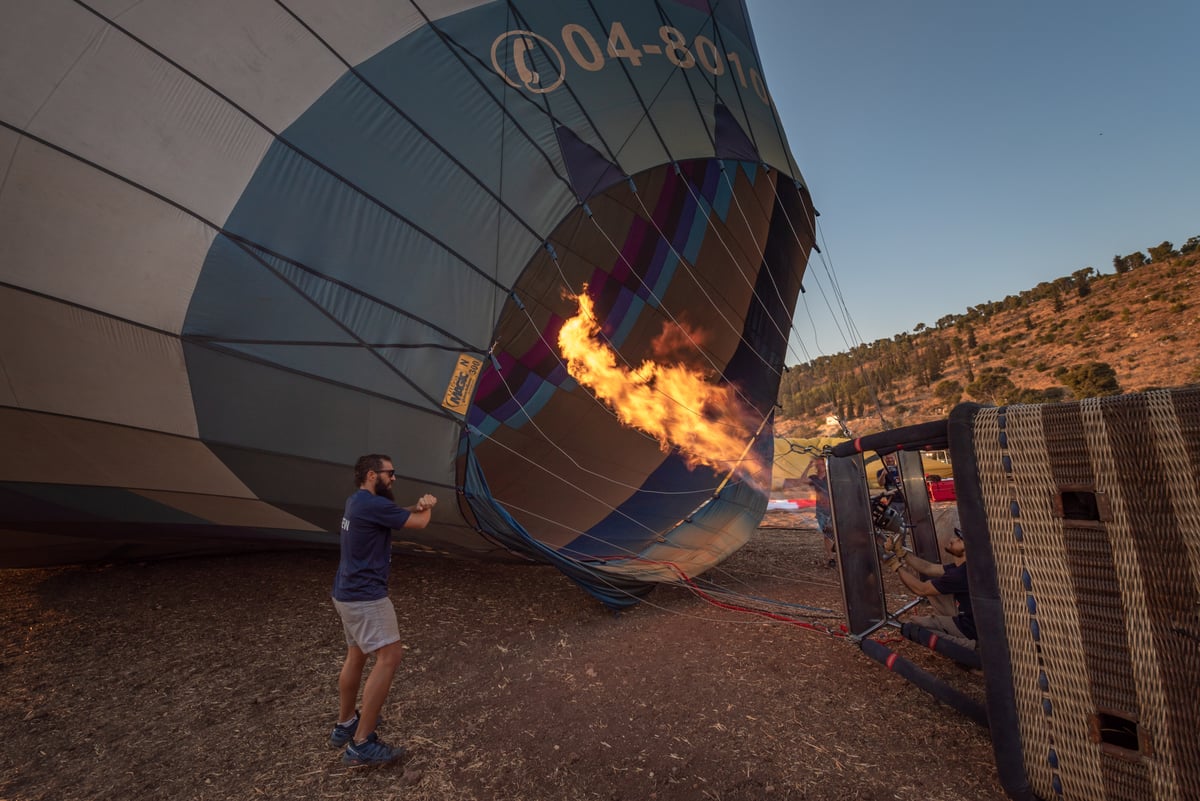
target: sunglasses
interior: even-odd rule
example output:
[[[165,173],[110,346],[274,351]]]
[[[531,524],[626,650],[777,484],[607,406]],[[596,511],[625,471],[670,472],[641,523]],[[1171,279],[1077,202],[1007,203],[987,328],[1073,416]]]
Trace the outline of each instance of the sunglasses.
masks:
[[[396,469],[388,469],[384,470],[379,470],[373,471],[380,475],[386,474],[393,478],[395,477]]]

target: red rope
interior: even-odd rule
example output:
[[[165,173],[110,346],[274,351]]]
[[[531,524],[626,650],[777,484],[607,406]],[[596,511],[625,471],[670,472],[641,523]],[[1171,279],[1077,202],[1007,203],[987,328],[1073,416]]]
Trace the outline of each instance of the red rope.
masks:
[[[638,557],[634,561],[650,564],[667,566],[674,571],[693,594],[712,605],[726,610],[749,614],[789,624],[804,629],[826,634],[833,637],[842,638],[846,636],[844,625],[839,626],[839,630],[835,631],[825,626],[785,615],[717,600],[700,589],[686,573],[677,565],[671,561],[651,560]],[[603,561],[629,560],[629,557],[605,557]]]

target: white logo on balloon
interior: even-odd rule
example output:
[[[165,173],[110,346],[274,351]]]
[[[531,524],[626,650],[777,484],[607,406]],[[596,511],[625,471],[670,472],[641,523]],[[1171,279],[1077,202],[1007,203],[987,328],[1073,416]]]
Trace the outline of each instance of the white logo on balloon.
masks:
[[[535,93],[546,93],[552,91],[562,84],[565,76],[565,62],[559,50],[546,38],[529,31],[516,30],[504,33],[495,40],[491,50],[492,62],[495,70],[509,85]],[[538,48],[545,57],[557,64],[557,73],[553,80],[546,80],[551,77],[536,71],[531,52]],[[501,55],[505,53],[504,44],[511,39],[511,62],[506,59],[504,65],[501,64]],[[516,79],[510,73],[510,68],[515,70]]]

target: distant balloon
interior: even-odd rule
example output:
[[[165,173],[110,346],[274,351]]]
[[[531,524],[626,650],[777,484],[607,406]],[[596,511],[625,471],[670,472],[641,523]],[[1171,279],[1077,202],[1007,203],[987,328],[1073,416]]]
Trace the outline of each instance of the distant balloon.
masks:
[[[743,420],[715,407],[693,411],[731,430],[766,464],[772,448],[770,421],[794,306],[812,240],[813,210],[770,100],[743,2],[472,2],[221,2],[146,0],[113,17],[110,5],[64,0],[13,0],[0,7],[0,488],[0,564],[11,566],[334,542],[354,458],[378,450],[392,455],[400,503],[431,490],[442,498],[432,525],[405,545],[416,550],[550,561],[612,606],[628,603],[651,582],[704,571],[743,544],[762,517],[769,480],[750,480],[722,457],[708,466],[630,425],[567,373],[557,336],[584,285],[604,342],[627,365],[665,357],[735,394]]]

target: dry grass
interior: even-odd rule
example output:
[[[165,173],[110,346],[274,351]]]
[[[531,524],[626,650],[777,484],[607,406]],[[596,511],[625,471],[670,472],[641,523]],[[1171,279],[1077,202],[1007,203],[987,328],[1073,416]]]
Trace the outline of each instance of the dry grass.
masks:
[[[397,558],[392,587],[408,650],[387,706],[381,735],[410,749],[402,766],[348,770],[326,743],[342,649],[339,626],[327,597],[335,554],[293,553],[51,570],[9,571],[0,575],[3,700],[0,709],[0,797],[14,801],[97,799],[319,799],[357,796],[378,799],[899,799],[903,801],[1001,800],[987,733],[878,666],[843,640],[751,615],[719,609],[680,589],[661,588],[635,610],[615,617],[550,568]],[[821,567],[819,536],[809,529],[765,530],[709,579],[751,595],[824,607],[841,606],[835,572]],[[906,642],[893,646],[981,698],[981,680]]]

